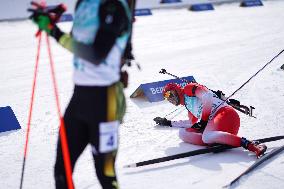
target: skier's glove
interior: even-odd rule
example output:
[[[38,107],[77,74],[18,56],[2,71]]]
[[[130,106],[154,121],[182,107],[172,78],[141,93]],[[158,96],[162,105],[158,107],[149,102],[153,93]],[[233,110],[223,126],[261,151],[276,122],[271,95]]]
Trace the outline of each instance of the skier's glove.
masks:
[[[200,122],[198,122],[191,126],[191,128],[198,129],[196,130],[203,131],[204,130],[208,122],[209,121],[200,120]]]
[[[166,119],[166,118],[157,117],[153,119],[156,123],[157,124],[161,126],[168,126],[172,127],[171,122],[171,121]]]
[[[64,4],[60,4],[57,6],[53,8],[48,8],[40,4],[33,2],[31,2],[34,8],[27,9],[29,10],[27,11],[32,12],[31,16],[29,17],[38,27],[40,31],[44,31],[48,34],[56,38],[57,39],[59,39],[62,34],[62,33],[58,27],[56,25],[61,16],[66,10],[66,8]]]

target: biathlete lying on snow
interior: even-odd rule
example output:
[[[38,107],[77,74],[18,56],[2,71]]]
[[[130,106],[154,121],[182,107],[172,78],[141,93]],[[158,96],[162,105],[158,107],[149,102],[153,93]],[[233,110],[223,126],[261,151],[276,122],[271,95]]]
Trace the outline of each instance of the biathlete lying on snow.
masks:
[[[236,147],[242,147],[250,151],[255,153],[258,158],[263,155],[267,148],[264,144],[258,144],[246,139],[247,138],[237,136],[240,125],[240,119],[238,114],[233,107],[232,107],[225,102],[222,104],[223,101],[213,92],[204,86],[196,83],[189,83],[182,89],[178,84],[170,83],[165,86],[163,93],[164,96],[168,101],[176,106],[181,105],[185,106],[188,111],[188,120],[172,121],[165,118],[158,117],[154,118],[155,123],[162,126],[167,126],[180,128],[179,133],[179,137],[185,142],[197,145],[224,144]]]

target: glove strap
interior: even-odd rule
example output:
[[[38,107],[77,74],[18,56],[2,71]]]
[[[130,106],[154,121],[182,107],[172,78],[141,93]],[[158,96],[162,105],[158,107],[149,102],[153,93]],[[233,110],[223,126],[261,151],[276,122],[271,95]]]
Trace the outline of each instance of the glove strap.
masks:
[[[50,35],[56,39],[56,41],[59,41],[63,34],[64,34],[55,24],[53,28],[51,31]]]

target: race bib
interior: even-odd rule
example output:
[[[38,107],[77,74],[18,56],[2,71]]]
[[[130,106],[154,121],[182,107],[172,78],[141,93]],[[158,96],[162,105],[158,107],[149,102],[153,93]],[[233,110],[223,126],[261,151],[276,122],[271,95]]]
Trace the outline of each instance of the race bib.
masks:
[[[118,131],[119,121],[113,121],[111,122],[101,122],[99,125],[99,133],[100,137],[99,144],[99,152],[102,153],[107,153],[116,150],[118,147]]]
[[[196,97],[185,96],[185,103],[186,109],[192,113],[196,118],[201,119],[201,117],[203,106],[200,100]]]

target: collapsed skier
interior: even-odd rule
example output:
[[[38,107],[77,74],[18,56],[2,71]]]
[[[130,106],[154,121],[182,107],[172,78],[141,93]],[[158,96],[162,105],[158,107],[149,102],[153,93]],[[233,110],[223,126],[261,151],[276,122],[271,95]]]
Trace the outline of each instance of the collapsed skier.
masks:
[[[188,120],[172,121],[165,118],[157,117],[153,119],[159,126],[167,126],[180,128],[179,133],[179,137],[185,142],[197,145],[224,144],[236,147],[240,147],[241,146],[250,151],[255,153],[258,158],[263,155],[267,148],[264,144],[258,144],[246,139],[246,138],[237,136],[240,125],[240,119],[238,113],[231,106],[224,102],[214,93],[204,86],[196,83],[189,83],[183,88],[174,83],[170,83],[165,86],[163,93],[164,97],[171,103],[176,106],[181,105],[185,106],[188,111]]]

